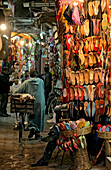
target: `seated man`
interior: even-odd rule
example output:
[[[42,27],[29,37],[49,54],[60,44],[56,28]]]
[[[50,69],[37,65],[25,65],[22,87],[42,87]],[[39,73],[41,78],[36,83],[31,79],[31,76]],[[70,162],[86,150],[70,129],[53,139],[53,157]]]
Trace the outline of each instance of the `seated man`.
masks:
[[[59,138],[59,134],[60,130],[59,132],[59,127],[56,125],[55,124],[48,134],[48,136],[47,137],[42,139],[42,141],[47,142],[48,142],[48,143],[45,149],[43,156],[40,160],[35,163],[31,164],[32,167],[41,166],[47,166],[49,162],[53,152],[55,149],[57,145],[57,139]]]

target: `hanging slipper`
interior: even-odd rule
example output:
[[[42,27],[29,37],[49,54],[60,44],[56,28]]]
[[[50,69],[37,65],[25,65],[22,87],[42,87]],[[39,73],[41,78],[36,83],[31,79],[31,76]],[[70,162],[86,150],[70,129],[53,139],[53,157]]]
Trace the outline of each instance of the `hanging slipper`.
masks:
[[[85,136],[83,134],[82,139],[82,140],[84,144],[84,148],[87,148],[87,144]]]
[[[81,72],[79,74],[80,83],[79,83],[82,87],[84,84],[84,74],[85,73]]]
[[[96,19],[91,19],[93,23],[93,32],[95,36],[96,34]]]
[[[68,22],[70,24],[74,23],[73,22],[72,17],[72,13],[71,4],[69,4],[64,12],[64,14],[63,14],[65,18]]]
[[[108,77],[108,84],[111,89],[111,72],[109,72]]]
[[[86,110],[88,106],[88,102],[86,100],[84,103],[84,111],[87,118],[88,116],[88,114]]]
[[[99,91],[97,85],[94,93],[94,99],[97,100],[99,96],[98,93],[99,95]]]
[[[86,85],[83,86],[84,99],[87,100],[89,99],[88,94],[88,90]]]
[[[70,77],[70,81],[72,85],[75,85],[75,72],[73,71],[71,71]]]
[[[90,71],[86,70],[84,72],[84,81],[87,86],[89,83],[89,72]]]
[[[94,15],[96,15],[97,16],[99,12],[99,9],[100,1],[93,1],[93,3]]]
[[[98,67],[98,65],[97,58],[95,54],[93,54],[93,64],[94,68]]]
[[[92,104],[92,116],[93,118],[96,113],[96,106],[94,101]]]
[[[105,10],[106,6],[106,0],[102,0],[101,2],[101,6],[102,12]]]
[[[72,19],[75,24],[80,25],[81,24],[80,20],[79,9],[78,11],[78,6],[74,6],[73,12],[72,15]]]
[[[102,82],[102,73],[101,69],[98,69],[98,73],[100,82]]]
[[[85,68],[88,68],[89,63],[88,54],[84,54],[85,59],[84,64]]]
[[[72,85],[70,88],[70,100],[74,100],[74,87]]]
[[[105,104],[103,99],[100,99],[99,102],[99,115],[104,115],[105,111]]]
[[[88,56],[88,62],[90,67],[92,68],[93,66],[94,61],[93,60],[94,56],[93,58],[93,53],[91,51]]]
[[[103,14],[102,15],[102,19],[103,17],[102,22],[102,28],[104,32],[107,30],[108,25],[107,14],[105,13]]]
[[[89,80],[90,84],[93,84],[94,80],[94,70],[90,70],[89,73]]]
[[[89,49],[88,45],[88,41],[86,37],[85,42],[84,50],[87,55],[88,52],[88,47]]]
[[[78,100],[79,99],[78,92],[78,86],[76,86],[74,87],[74,91],[75,97],[74,95],[75,100]]]
[[[97,84],[99,81],[99,77],[97,69],[95,69],[94,72],[94,82]]]
[[[86,36],[90,35],[89,34],[89,30],[90,32],[89,27],[89,20],[87,18],[84,23],[84,31]]]
[[[80,84],[80,80],[79,73],[80,72],[76,71],[75,76],[77,83],[78,86]]]
[[[78,146],[74,139],[72,137],[72,143],[74,148],[78,150]]]
[[[78,96],[80,101],[82,101],[84,97],[83,89],[82,86],[78,86]]]
[[[95,36],[91,36],[91,43],[90,41],[91,51],[95,50],[94,49],[94,44],[93,40]]]
[[[96,88],[96,86],[94,85],[89,86],[91,87],[90,98],[91,101],[94,101],[94,95]]]
[[[105,90],[103,85],[101,85],[100,88],[100,98],[102,98],[103,99],[105,94]]]
[[[86,112],[88,115],[88,117],[91,117],[91,113],[90,102],[85,103],[87,104],[86,111]]]
[[[90,1],[88,4],[88,10],[89,16],[91,16],[92,17],[94,12],[93,9],[93,2]]]
[[[85,149],[85,148],[84,144],[82,140],[82,136],[80,136],[79,139],[81,144],[81,148],[84,149]]]

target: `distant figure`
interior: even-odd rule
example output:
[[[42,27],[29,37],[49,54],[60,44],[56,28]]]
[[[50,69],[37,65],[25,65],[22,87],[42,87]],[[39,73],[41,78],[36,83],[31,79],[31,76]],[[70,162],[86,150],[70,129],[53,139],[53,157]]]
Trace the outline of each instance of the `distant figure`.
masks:
[[[22,84],[26,79],[27,81],[30,77],[29,71],[27,70],[26,69],[25,74],[22,79]]]
[[[34,116],[32,117],[30,117],[29,124],[30,130],[30,134],[29,132],[28,138],[34,137],[32,136],[35,135],[35,138],[39,138],[40,136],[40,132],[43,132],[44,130],[44,125],[45,109],[45,104],[44,87],[44,81],[42,79],[38,78],[37,79],[37,75],[36,71],[32,70],[34,71],[30,71],[30,76],[31,78],[27,80],[26,80],[16,89],[15,93],[26,93],[30,94],[30,95],[35,97],[34,108]]]
[[[46,110],[46,114],[48,114],[47,102],[49,95],[50,91],[51,93],[52,87],[52,75],[49,71],[49,67],[48,66],[44,68],[45,72],[45,78],[44,82],[45,92],[45,98]]]
[[[19,80],[20,79],[15,79],[14,83],[13,84],[10,89],[11,93],[13,94],[20,85]]]
[[[2,70],[2,73],[0,75],[0,116],[6,117],[11,116],[7,114],[7,109],[6,111],[7,107],[8,99],[8,95],[10,87],[13,83],[14,82],[9,82],[9,76],[8,72],[9,74],[8,68],[4,66]]]
[[[45,80],[44,84],[45,88],[45,94],[47,100],[48,96],[52,89],[52,75],[49,71],[49,67],[46,67],[44,68],[45,72]]]

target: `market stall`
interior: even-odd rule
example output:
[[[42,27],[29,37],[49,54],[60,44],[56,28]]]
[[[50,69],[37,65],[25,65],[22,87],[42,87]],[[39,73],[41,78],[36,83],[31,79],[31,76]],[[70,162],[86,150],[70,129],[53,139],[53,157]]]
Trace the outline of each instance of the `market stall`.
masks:
[[[83,109],[85,113],[85,118],[89,120],[92,125],[92,122],[95,128],[97,124],[102,124],[101,126],[109,124],[109,129],[107,129],[110,134],[111,124],[111,63],[111,50],[110,52],[111,43],[110,45],[111,39],[111,20],[110,22],[111,14],[111,9],[110,5],[111,5],[109,0],[105,1],[101,0],[94,1],[78,0],[59,0],[58,3],[59,7],[58,8],[58,12],[56,18],[59,24],[63,31],[62,34],[63,56],[63,72],[62,76],[63,86],[63,95],[64,103],[70,103],[73,107],[72,112],[73,118],[75,114],[75,110],[77,110],[77,114],[80,114],[81,110],[81,106],[83,103]]]

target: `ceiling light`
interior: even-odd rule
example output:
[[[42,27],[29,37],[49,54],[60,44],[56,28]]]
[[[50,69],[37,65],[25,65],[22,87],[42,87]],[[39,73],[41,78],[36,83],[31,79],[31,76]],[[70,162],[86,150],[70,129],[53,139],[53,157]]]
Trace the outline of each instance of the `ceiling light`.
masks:
[[[0,30],[6,30],[6,25],[5,24],[1,24],[0,28],[2,29]]]

